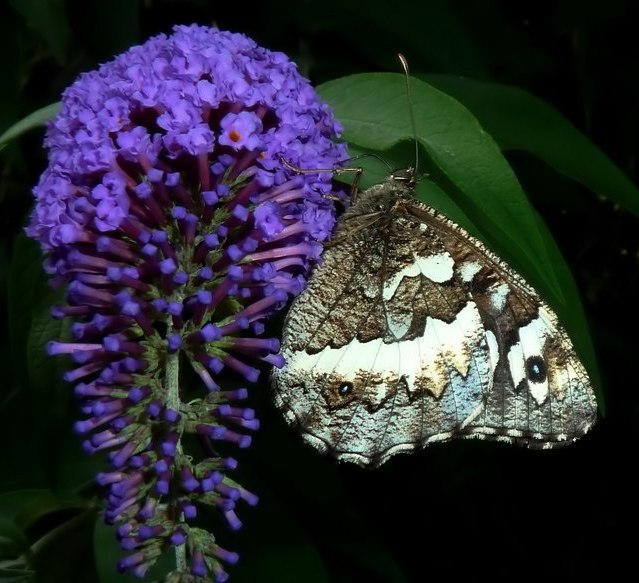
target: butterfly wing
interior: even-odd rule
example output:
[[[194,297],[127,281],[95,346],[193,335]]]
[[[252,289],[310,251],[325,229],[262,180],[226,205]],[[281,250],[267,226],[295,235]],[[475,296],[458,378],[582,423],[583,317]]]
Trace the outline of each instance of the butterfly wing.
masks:
[[[276,402],[290,423],[300,427],[306,440],[322,451],[328,450],[340,459],[365,465],[379,465],[395,453],[458,437],[484,437],[548,447],[574,440],[585,432],[596,418],[596,406],[589,380],[556,316],[516,273],[462,229],[425,206],[412,201],[388,213],[355,215],[323,256],[323,264],[314,273],[306,290],[296,299],[288,315],[281,349],[288,364],[272,373]]]
[[[478,309],[486,339],[495,357],[491,359],[492,389],[487,393],[479,415],[465,422],[461,432],[464,436],[483,436],[500,440],[520,442],[535,447],[548,448],[569,443],[583,435],[595,422],[597,414],[596,400],[587,373],[579,359],[569,338],[553,311],[517,273],[481,243],[455,224],[424,205],[414,204],[408,208],[409,214],[425,224],[453,257],[458,268],[456,275],[468,291],[470,299]]]

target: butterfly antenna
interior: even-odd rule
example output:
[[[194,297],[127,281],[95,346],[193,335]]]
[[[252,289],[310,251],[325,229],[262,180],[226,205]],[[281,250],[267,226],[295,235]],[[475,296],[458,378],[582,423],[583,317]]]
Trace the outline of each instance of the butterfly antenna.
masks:
[[[414,175],[418,177],[419,148],[414,111],[411,92],[409,67],[406,58],[400,53],[398,53],[398,57],[402,66],[405,75],[406,89],[410,119],[413,135],[415,147],[414,166]]]

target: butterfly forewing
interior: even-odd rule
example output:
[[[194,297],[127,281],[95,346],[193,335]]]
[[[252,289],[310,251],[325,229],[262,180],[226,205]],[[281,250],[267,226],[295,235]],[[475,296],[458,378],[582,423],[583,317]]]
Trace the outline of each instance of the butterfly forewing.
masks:
[[[298,426],[309,443],[342,459],[364,465],[379,465],[395,453],[458,437],[479,437],[520,442],[541,448],[571,442],[586,432],[596,418],[596,405],[588,377],[555,315],[522,278],[466,231],[414,199],[411,186],[391,178],[365,192],[341,220],[332,244],[327,248],[305,291],[296,299],[286,319],[282,348],[287,365],[272,373],[277,403],[290,423]]]

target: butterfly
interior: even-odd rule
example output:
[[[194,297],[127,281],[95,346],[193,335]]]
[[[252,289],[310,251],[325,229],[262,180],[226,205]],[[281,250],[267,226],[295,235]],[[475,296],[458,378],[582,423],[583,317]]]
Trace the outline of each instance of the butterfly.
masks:
[[[393,173],[381,183],[359,193],[340,219],[333,237],[302,294],[295,299],[285,320],[281,351],[286,364],[270,373],[275,404],[309,444],[342,460],[368,467],[379,466],[393,455],[456,438],[480,438],[521,444],[536,448],[550,448],[570,443],[584,435],[597,419],[597,406],[590,380],[556,314],[515,270],[461,227],[415,198],[416,172],[411,168]]]

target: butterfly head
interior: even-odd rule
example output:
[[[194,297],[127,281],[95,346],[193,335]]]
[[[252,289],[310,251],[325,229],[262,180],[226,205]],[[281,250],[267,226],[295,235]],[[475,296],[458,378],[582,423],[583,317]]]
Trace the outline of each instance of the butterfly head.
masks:
[[[414,168],[408,166],[408,168],[397,170],[391,174],[379,185],[370,189],[372,195],[376,194],[381,198],[386,200],[386,204],[381,206],[392,208],[403,201],[411,201],[415,198],[416,176]]]
[[[380,219],[384,216],[390,217],[397,208],[408,202],[412,202],[415,196],[415,189],[416,181],[414,168],[409,168],[398,170],[389,175],[384,181],[361,192],[356,192],[356,197],[353,198],[353,203],[344,215],[342,222],[347,222],[355,216],[368,215],[377,215]]]
[[[408,168],[396,170],[388,177],[387,181],[395,183],[402,184],[410,188],[414,187],[416,183],[415,171],[413,167],[408,167]]]
[[[409,167],[404,169],[396,170],[386,179],[385,183],[393,193],[395,199],[398,200],[407,199],[412,200],[415,195],[415,189],[417,181],[416,177],[415,168]]]

